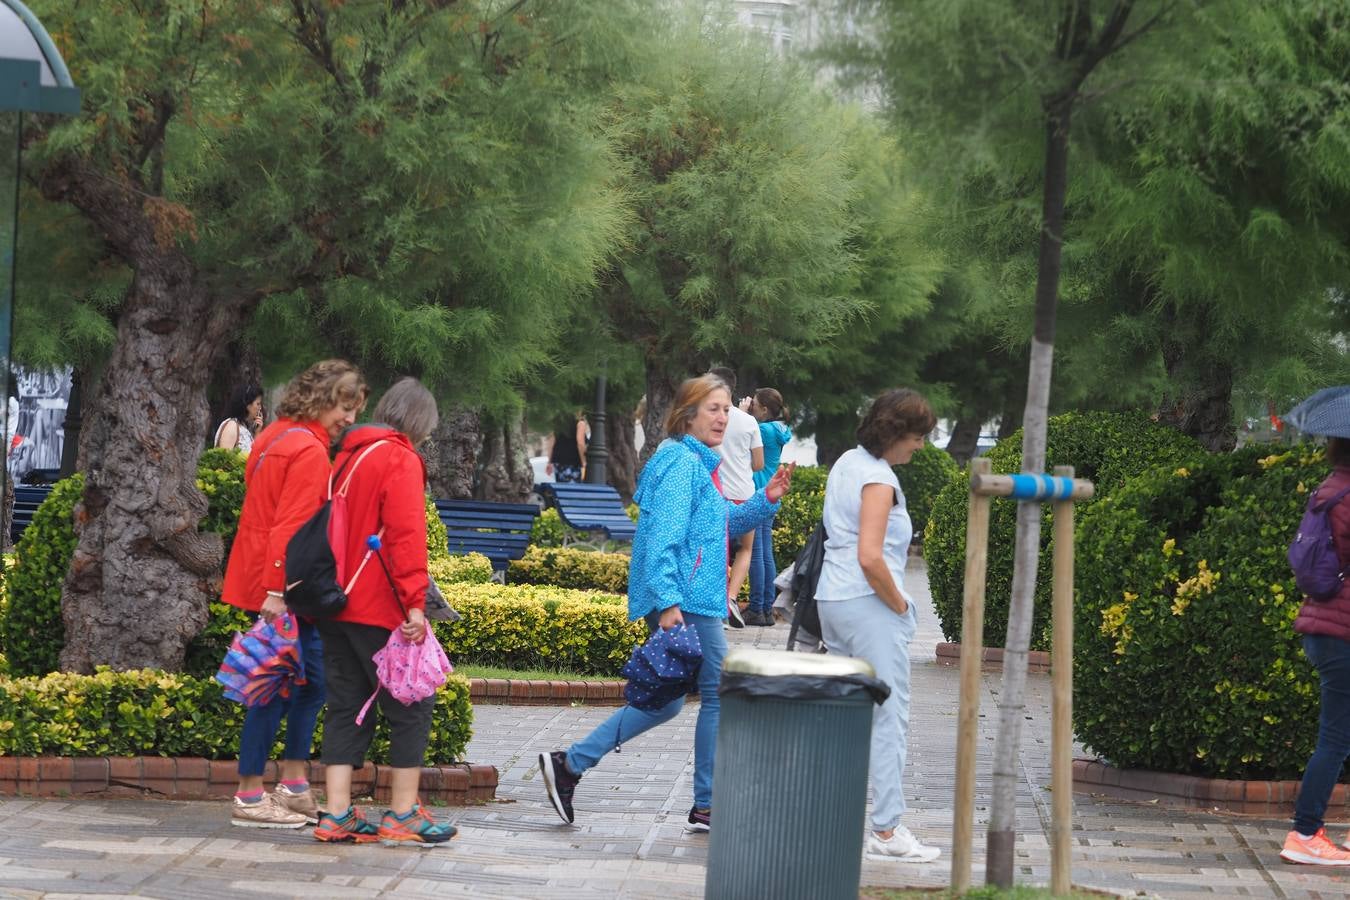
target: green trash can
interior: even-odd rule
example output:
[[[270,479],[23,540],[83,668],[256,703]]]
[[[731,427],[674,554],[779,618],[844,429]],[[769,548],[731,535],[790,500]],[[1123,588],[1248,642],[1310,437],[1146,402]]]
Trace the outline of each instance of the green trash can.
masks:
[[[740,648],[726,655],[720,688],[721,710],[714,774],[714,814],[705,884],[706,900],[776,900],[857,899],[859,889],[873,705],[884,701],[890,692],[866,661],[849,657]]]

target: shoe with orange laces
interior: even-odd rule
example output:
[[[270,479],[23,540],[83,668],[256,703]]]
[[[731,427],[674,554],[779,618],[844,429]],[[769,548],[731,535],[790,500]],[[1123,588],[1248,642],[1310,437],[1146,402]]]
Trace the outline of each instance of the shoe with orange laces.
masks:
[[[385,813],[378,829],[378,838],[387,846],[392,846],[402,843],[410,843],[428,847],[447,842],[456,836],[458,830],[450,823],[439,823],[427,813],[420,803],[416,803],[408,813],[401,816],[390,810]]]
[[[1350,866],[1350,852],[1333,844],[1327,837],[1324,829],[1319,829],[1317,833],[1310,837],[1305,837],[1294,831],[1290,831],[1285,840],[1280,856],[1285,862],[1326,866]]]
[[[320,813],[320,820],[313,833],[316,841],[331,842],[372,843],[380,840],[377,827],[364,818],[359,808],[352,806],[342,816],[336,816],[329,812]]]

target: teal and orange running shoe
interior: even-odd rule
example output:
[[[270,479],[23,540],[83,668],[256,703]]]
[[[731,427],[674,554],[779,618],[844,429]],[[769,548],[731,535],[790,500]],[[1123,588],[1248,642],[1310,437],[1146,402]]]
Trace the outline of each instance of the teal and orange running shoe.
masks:
[[[320,814],[319,822],[313,833],[317,840],[325,842],[373,843],[380,839],[379,829],[365,818],[357,807],[351,806],[342,816],[336,816],[330,812],[324,812]]]
[[[404,842],[429,847],[446,842],[457,836],[457,829],[449,823],[438,823],[420,804],[416,803],[408,813],[402,816],[395,814],[392,810],[385,813],[378,829],[378,837],[387,846],[394,846]]]

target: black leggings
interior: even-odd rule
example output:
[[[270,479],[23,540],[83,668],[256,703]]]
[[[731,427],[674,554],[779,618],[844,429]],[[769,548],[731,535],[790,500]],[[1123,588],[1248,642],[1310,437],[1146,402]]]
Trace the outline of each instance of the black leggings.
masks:
[[[327,701],[322,740],[322,760],[325,765],[349,765],[360,769],[374,736],[376,718],[373,708],[368,711],[362,725],[357,726],[355,719],[365,702],[376,689],[378,681],[373,655],[386,645],[391,632],[383,627],[320,619],[318,626],[322,638],[327,691]],[[382,688],[375,703],[391,727],[390,765],[396,768],[422,767],[428,742],[435,697],[429,697],[411,705],[404,705]]]

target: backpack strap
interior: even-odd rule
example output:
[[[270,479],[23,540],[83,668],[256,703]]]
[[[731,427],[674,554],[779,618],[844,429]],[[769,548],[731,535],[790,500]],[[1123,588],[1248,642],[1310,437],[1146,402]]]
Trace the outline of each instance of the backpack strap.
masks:
[[[346,497],[348,492],[351,480],[360,464],[369,453],[378,447],[390,442],[382,439],[374,442],[366,447],[358,454],[350,455],[340,468],[330,476],[328,494],[330,501],[334,495],[333,488],[334,483],[343,472],[347,471],[346,477],[338,490],[338,496]],[[349,594],[368,563],[374,551],[368,549],[363,557],[361,562],[344,589],[344,593]],[[378,531],[376,537],[382,538],[385,530],[382,526]],[[348,463],[351,467],[348,472]]]
[[[297,426],[286,429],[272,438],[259,454],[258,458],[253,468],[252,475],[256,475],[267,453],[271,448],[278,441],[285,436],[293,432],[302,431],[313,435],[309,428],[302,426]],[[316,442],[319,439],[315,437]]]

